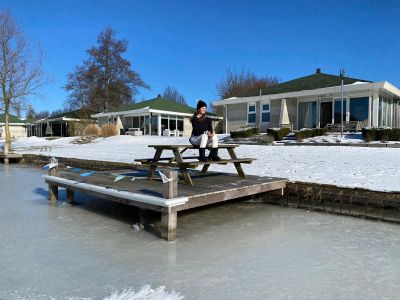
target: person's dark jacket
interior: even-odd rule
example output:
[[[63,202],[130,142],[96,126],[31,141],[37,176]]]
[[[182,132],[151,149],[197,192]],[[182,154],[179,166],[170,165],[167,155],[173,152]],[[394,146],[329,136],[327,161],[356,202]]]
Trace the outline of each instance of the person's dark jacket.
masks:
[[[211,119],[206,116],[203,120],[199,120],[199,119],[196,114],[191,119],[193,129],[192,130],[192,136],[197,136],[202,134],[206,131],[208,131],[211,133],[213,133],[212,123]]]

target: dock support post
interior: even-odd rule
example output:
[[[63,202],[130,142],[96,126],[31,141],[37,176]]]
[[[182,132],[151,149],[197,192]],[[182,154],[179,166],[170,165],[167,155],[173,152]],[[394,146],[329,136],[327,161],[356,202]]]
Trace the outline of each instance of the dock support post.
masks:
[[[163,197],[167,199],[176,198],[178,194],[178,172],[173,170],[168,170],[163,173],[167,176],[166,177],[171,181],[165,182],[163,182]]]
[[[169,241],[175,240],[176,236],[177,222],[177,212],[171,212],[169,210],[165,212],[162,212],[161,223],[161,237]],[[178,195],[178,172],[171,169],[164,172],[169,181],[167,182],[163,182],[163,197],[167,199],[176,198]]]
[[[4,157],[4,165],[8,165],[9,163],[9,158],[8,157]]]
[[[55,203],[58,199],[58,186],[53,184],[49,184],[48,187],[48,194],[49,192],[48,199],[53,203]],[[54,163],[56,164],[54,167],[50,168],[48,172],[50,176],[55,176],[57,175],[57,171],[58,163],[57,159],[53,158],[51,158],[50,161],[50,163]]]
[[[146,210],[142,208],[139,208],[139,223],[140,227],[146,228],[145,227],[147,221],[146,220]]]
[[[177,212],[162,212],[161,227],[161,237],[167,240],[167,241],[171,241],[175,240],[176,236],[177,220]]]
[[[49,193],[49,197],[48,197],[51,202],[56,202],[58,199],[58,187],[57,185],[49,184],[48,193]]]
[[[67,201],[69,204],[73,204],[74,202],[74,191],[70,189],[68,189],[66,190],[67,194]]]

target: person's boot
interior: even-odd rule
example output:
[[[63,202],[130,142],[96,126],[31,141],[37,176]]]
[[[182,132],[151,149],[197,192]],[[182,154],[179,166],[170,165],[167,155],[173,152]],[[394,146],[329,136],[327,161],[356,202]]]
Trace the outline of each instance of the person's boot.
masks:
[[[205,152],[206,148],[199,148],[199,161],[206,162],[208,161],[208,159],[205,155]]]
[[[221,159],[218,155],[218,148],[212,148],[211,151],[211,157],[213,161],[220,161]]]

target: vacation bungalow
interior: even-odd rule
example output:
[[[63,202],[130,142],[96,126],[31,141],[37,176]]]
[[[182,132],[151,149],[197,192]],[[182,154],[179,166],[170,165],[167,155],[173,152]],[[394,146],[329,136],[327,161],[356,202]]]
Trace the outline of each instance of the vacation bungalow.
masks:
[[[112,109],[108,112],[100,113],[91,116],[98,120],[99,126],[110,123],[115,124],[119,129],[121,134],[166,136],[190,136],[192,128],[190,120],[195,111],[195,108],[185,105],[176,102],[162,97],[158,97],[153,99],[139,102],[122,106],[118,108]],[[215,128],[216,123],[223,118],[209,114]]]
[[[223,107],[224,117],[224,132],[229,132],[240,127],[251,126],[258,126],[261,132],[265,132],[267,128],[288,127],[297,130],[304,128],[320,128],[340,123],[342,114],[344,123],[356,121],[364,126],[379,127],[377,126],[400,127],[400,89],[386,81],[380,82],[375,82],[347,77],[331,75],[322,73],[318,68],[315,74],[299,78],[269,87],[261,91],[259,95],[251,95],[247,97],[235,97],[213,102],[214,107]],[[343,93],[343,103],[342,105],[341,85],[342,79],[344,84]]]
[[[66,112],[43,119],[37,120],[33,122],[29,127],[28,132],[28,136],[47,137],[68,137],[72,136],[81,135],[85,126],[90,123],[95,121],[91,119],[90,114],[94,112],[84,109],[77,110]]]
[[[9,115],[9,126],[11,138],[26,137],[27,137],[27,124],[21,119],[13,115]],[[5,138],[5,118],[4,114],[0,114],[0,138]]]

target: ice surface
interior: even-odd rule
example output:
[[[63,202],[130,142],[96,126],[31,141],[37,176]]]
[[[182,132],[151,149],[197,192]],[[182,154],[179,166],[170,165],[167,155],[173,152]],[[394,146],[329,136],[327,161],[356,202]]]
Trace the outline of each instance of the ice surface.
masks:
[[[77,194],[78,205],[65,204],[65,190],[60,192],[61,200],[56,207],[49,205],[47,198],[47,187],[42,178],[40,169],[0,166],[0,299],[108,299],[134,299],[140,293],[149,294],[150,299],[249,299],[397,299],[400,292],[400,244],[399,225],[273,206],[254,201],[228,203],[185,212],[178,215],[177,240],[169,243],[144,230],[135,230],[139,215],[137,210],[117,203]]]

